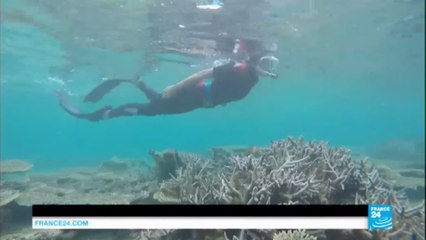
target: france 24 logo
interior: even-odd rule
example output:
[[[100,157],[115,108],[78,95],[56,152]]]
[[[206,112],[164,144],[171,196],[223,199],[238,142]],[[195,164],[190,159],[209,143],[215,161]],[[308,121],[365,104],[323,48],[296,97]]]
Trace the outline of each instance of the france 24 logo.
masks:
[[[368,205],[368,226],[369,230],[385,230],[392,229],[392,206],[390,205]]]

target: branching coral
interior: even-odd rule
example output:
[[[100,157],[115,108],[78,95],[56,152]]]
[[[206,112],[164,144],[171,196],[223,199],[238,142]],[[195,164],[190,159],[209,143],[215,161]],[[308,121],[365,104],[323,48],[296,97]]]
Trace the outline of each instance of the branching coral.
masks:
[[[160,190],[155,194],[156,199],[161,202],[204,204],[365,204],[393,204],[394,208],[394,229],[389,232],[367,232],[360,234],[366,239],[400,239],[411,234],[418,235],[421,239],[424,226],[424,204],[409,208],[408,201],[404,194],[404,190],[398,190],[389,182],[381,178],[376,168],[366,167],[366,161],[352,161],[349,149],[330,147],[324,142],[305,142],[303,138],[296,140],[289,138],[285,140],[275,142],[268,148],[262,149],[261,153],[256,155],[251,154],[234,155],[228,156],[227,161],[219,160],[220,164],[198,158],[183,161],[182,165],[170,179],[162,182]],[[353,234],[359,234],[356,230]]]
[[[140,231],[140,235],[135,238],[138,240],[159,240],[166,236],[174,231],[175,230],[164,230],[158,229],[160,230],[144,230]]]
[[[198,161],[201,157],[195,154],[178,152],[175,150],[168,150],[161,152],[156,152],[152,150],[149,153],[155,161],[155,165],[154,169],[159,180],[165,180],[177,174],[176,172],[180,167],[184,167],[190,165],[195,161]]]
[[[303,139],[296,141],[289,139],[273,143],[271,147],[263,151],[259,156],[249,155],[235,155],[228,157],[229,161],[224,166],[217,166],[213,163],[200,160],[194,161],[189,161],[177,171],[177,175],[162,184],[162,192],[167,188],[177,188],[173,191],[180,193],[176,195],[186,202],[197,203],[256,204],[331,203],[338,203],[342,201],[339,197],[349,194],[355,198],[355,185],[359,184],[354,175],[354,165],[349,161],[350,157],[347,150],[341,149],[329,149],[325,143],[318,144],[311,142],[305,144]]]
[[[308,233],[303,229],[298,229],[296,230],[290,230],[277,232],[264,230],[256,231],[259,232],[266,233],[267,235],[266,239],[279,240],[315,240],[318,238]],[[224,234],[225,240],[235,240],[256,239],[265,239],[265,237],[259,237],[256,233],[255,235],[255,231],[249,230],[241,230],[238,237],[234,235],[230,238],[227,236],[226,231]],[[271,233],[274,232],[273,234]]]
[[[4,240],[15,240],[17,239],[22,240],[31,239],[42,240],[46,240],[59,239],[56,237],[58,237],[62,234],[62,230],[32,230],[32,231],[20,233],[4,235],[2,238]]]
[[[305,230],[293,230],[295,231],[290,230],[289,231],[285,231],[279,232],[274,234],[273,239],[274,240],[316,240],[317,238],[305,232]]]
[[[185,164],[176,170],[174,174],[172,174],[170,179],[161,183],[159,191],[154,194],[154,199],[164,203],[184,203],[201,204],[214,202],[214,198],[217,187],[218,177],[213,174],[215,169],[210,161],[204,161],[201,157],[194,155],[181,155]]]
[[[101,172],[70,172],[48,177],[39,177],[36,182],[31,176],[31,182],[1,182],[0,197],[7,202],[15,201],[19,205],[28,206],[35,203],[85,203],[112,204],[116,203],[131,204],[152,202],[186,204],[367,204],[391,204],[393,208],[393,229],[388,231],[345,230],[321,231],[314,232],[294,231],[278,232],[274,230],[244,230],[226,231],[232,238],[225,235],[225,239],[243,239],[247,240],[258,239],[315,239],[314,235],[322,239],[392,240],[401,239],[424,239],[424,223],[425,209],[424,202],[416,205],[411,205],[403,189],[388,179],[381,177],[379,171],[365,161],[353,161],[349,149],[329,147],[325,142],[305,142],[303,138],[296,140],[290,138],[273,143],[255,153],[247,152],[220,156],[216,154],[216,160],[205,159],[198,155],[169,151],[161,153],[150,152],[157,161],[155,168],[156,180],[149,174],[141,176],[132,172],[140,169],[125,167],[126,175],[114,173],[103,168]],[[177,239],[179,232],[155,231],[136,232],[135,239]],[[190,239],[203,239],[200,234]],[[189,239],[185,236],[178,239]]]
[[[156,162],[155,167],[156,174],[159,179],[162,180],[169,179],[171,173],[175,173],[173,172],[178,168],[183,165],[183,163],[177,151],[173,150],[167,150],[161,153],[157,152],[151,150],[149,153],[155,161]]]
[[[406,238],[412,235],[420,239],[425,239],[424,235],[425,223],[424,219],[425,217],[425,203],[423,202],[414,206],[410,206],[410,202],[406,196],[404,189],[396,190],[393,184],[380,177],[377,169],[368,169],[364,161],[361,161],[358,173],[364,176],[365,195],[362,197],[356,194],[355,204],[390,204],[393,208],[393,228],[389,231],[374,231],[364,234],[365,236],[369,235],[368,239],[388,239],[393,240]]]

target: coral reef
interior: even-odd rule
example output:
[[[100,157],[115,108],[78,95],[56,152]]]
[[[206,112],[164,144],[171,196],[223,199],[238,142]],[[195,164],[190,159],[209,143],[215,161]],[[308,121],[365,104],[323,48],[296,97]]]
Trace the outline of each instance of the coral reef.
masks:
[[[214,197],[213,192],[215,191],[217,180],[213,174],[216,169],[210,161],[203,161],[202,158],[196,155],[186,155],[185,164],[176,170],[174,174],[170,174],[171,178],[168,180],[162,182],[158,191],[154,195],[154,199],[162,203],[187,203],[198,204],[211,202]]]
[[[39,240],[47,240],[56,239],[56,237],[58,237],[62,234],[62,230],[38,230],[36,231],[30,231],[21,233],[11,234],[6,235],[1,238],[3,240],[18,240],[16,239],[23,240],[30,240],[34,239]]]
[[[316,240],[317,238],[305,232],[305,230],[287,230],[289,231],[285,231],[279,232],[274,234],[273,239],[274,240]]]
[[[4,174],[8,173],[12,173],[25,172],[30,170],[33,166],[32,164],[27,162],[23,160],[1,160],[0,163],[0,173]]]
[[[152,150],[149,153],[155,161],[155,169],[157,177],[161,180],[168,179],[170,178],[170,175],[174,173],[176,169],[183,165],[181,158],[176,150],[167,150],[163,152],[156,152]]]
[[[130,204],[135,202],[140,203],[145,199],[149,198],[149,188],[157,186],[152,180],[150,175],[141,175],[141,168],[132,168],[132,163],[122,160],[113,159],[104,163],[100,168],[90,171],[88,170],[70,171],[51,174],[34,174],[29,176],[29,180],[23,181],[4,181],[0,194],[8,197],[1,200],[15,201],[18,205],[25,206],[30,206],[34,204]],[[115,171],[112,166],[119,166]],[[16,192],[11,195],[11,191]]]
[[[86,230],[82,231],[66,230],[48,230],[40,229],[36,230],[32,229],[26,229],[18,233],[6,234],[2,234],[0,238],[2,240],[74,240],[78,239],[85,240],[118,240],[116,239],[125,240],[135,240],[138,238],[134,238],[132,231],[114,230]]]
[[[15,190],[5,189],[1,188],[0,191],[0,207],[4,206],[18,198],[20,194],[19,191]]]
[[[424,200],[414,204],[409,201],[404,187],[398,182],[401,176],[398,172],[386,167],[377,167],[366,160],[353,160],[349,149],[332,147],[324,142],[306,141],[302,138],[296,139],[289,138],[271,143],[268,147],[233,150],[219,149],[210,157],[170,150],[162,152],[150,152],[155,161],[155,165],[146,171],[146,166],[141,167],[122,159],[113,159],[103,163],[99,169],[72,171],[50,174],[32,174],[26,179],[2,181],[0,192],[2,211],[0,217],[19,215],[12,213],[21,211],[30,215],[30,205],[43,203],[136,204],[159,203],[194,204],[386,204],[393,204],[393,229],[388,231],[346,230],[290,231],[264,230],[220,230],[214,231],[192,230],[157,230],[120,232],[120,239],[138,240],[151,239],[219,239],[248,240],[261,239],[270,240],[293,239],[340,239],[369,240],[424,239],[425,220],[425,207]],[[24,234],[13,235],[13,231],[9,231],[9,239],[31,239]],[[77,230],[65,233],[72,238],[83,237]],[[58,240],[67,239],[64,232],[60,237],[53,236],[48,239]],[[91,232],[92,236],[105,236],[100,233]],[[419,180],[422,172],[415,170]],[[44,235],[34,235],[43,240]],[[414,175],[406,171],[405,174]]]
[[[395,206],[394,213],[394,227],[391,231],[383,232],[369,232],[345,231],[345,235],[363,236],[367,239],[402,239],[413,234],[421,238],[425,236],[420,229],[424,229],[424,202],[411,208],[403,188],[398,190],[393,183],[380,177],[378,170],[364,161],[353,161],[349,149],[330,147],[324,142],[305,142],[303,138],[297,140],[289,139],[274,142],[269,148],[264,148],[258,156],[252,154],[244,155],[232,155],[218,164],[209,160],[204,160],[198,157],[185,160],[183,164],[170,179],[163,181],[154,198],[160,202],[167,203],[214,204],[365,204],[369,203],[384,204],[391,204]]]
[[[307,204],[322,203],[341,203],[350,201],[341,198],[350,198],[354,200],[356,191],[361,183],[361,178],[356,174],[355,166],[350,160],[350,156],[347,149],[328,148],[326,144],[310,142],[305,144],[303,139],[296,141],[290,138],[284,141],[277,141],[269,148],[263,150],[259,157],[252,155],[231,155],[226,165],[218,166],[212,161],[204,161],[200,158],[195,158],[186,161],[185,165],[177,170],[175,176],[161,183],[160,192],[170,196],[172,192],[175,197],[181,199],[181,203],[252,204],[288,204],[303,203]]]
[[[159,180],[166,180],[176,175],[176,170],[185,165],[190,164],[189,162],[193,161],[193,160],[201,158],[201,156],[196,154],[191,153],[179,152],[174,149],[169,149],[161,152],[157,152],[153,150],[150,150],[149,153],[155,162],[153,169],[155,173],[155,177]]]
[[[276,230],[241,230],[238,234],[238,238],[236,235],[232,235],[232,238],[229,238],[225,231],[224,236],[225,240],[232,240],[259,239],[282,240],[317,240],[318,238],[314,236],[307,232],[303,229],[297,229],[295,230],[286,230],[282,231]]]
[[[237,155],[241,154],[245,155],[252,154],[257,156],[257,155],[261,153],[264,148],[255,146],[248,147],[244,146],[230,146],[232,147],[226,146],[222,146],[224,147],[214,147],[210,149],[212,156],[212,160],[216,160],[225,159],[233,155]]]
[[[146,240],[157,239],[161,239],[161,238],[166,236],[172,233],[175,230],[143,230],[139,232],[141,233],[140,234],[137,238],[137,240]]]
[[[83,192],[55,187],[47,186],[42,186],[31,189],[29,189],[21,194],[16,200],[19,205],[26,206],[31,206],[34,204],[129,204],[134,197],[130,194],[123,194],[118,192],[106,193],[108,192],[103,193]]]
[[[369,161],[365,161],[365,167],[369,172],[373,169],[377,170],[381,178],[388,181],[392,183],[395,189],[400,189],[404,188],[407,195],[411,200],[416,201],[420,201],[424,199],[425,191],[425,179],[424,166],[423,169],[417,168],[413,168],[413,166],[399,165],[393,166],[392,168],[381,161],[377,159],[368,159]],[[379,163],[375,162],[378,161]]]

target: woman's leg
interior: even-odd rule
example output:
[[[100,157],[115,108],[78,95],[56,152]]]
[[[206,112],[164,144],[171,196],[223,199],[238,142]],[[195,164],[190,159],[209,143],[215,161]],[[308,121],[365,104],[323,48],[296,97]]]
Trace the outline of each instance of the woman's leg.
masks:
[[[101,114],[97,114],[102,118],[98,119],[101,120],[119,117],[128,116],[134,116],[138,115],[149,116],[153,116],[159,114],[163,113],[162,112],[161,104],[157,104],[156,102],[152,102],[144,104],[136,103],[130,103],[122,105],[114,109],[108,109]]]
[[[73,105],[69,102],[67,94],[64,92],[56,92],[57,97],[59,101],[61,108],[71,115],[77,118],[90,120],[91,121],[98,121],[106,119],[124,116],[142,115],[151,116],[161,114],[163,110],[163,101],[153,101],[149,103],[145,104],[133,103],[126,104],[114,109],[112,106],[107,106],[100,109],[94,112],[90,113],[81,113],[78,108],[73,107]]]
[[[162,95],[162,94],[156,91],[150,87],[145,84],[144,82],[140,81],[133,81],[132,83],[142,91],[150,101],[157,101],[161,99]]]
[[[202,101],[197,101],[188,94],[179,94],[192,87],[204,79],[212,76],[212,69],[208,69],[197,73],[182,81],[165,89],[162,94],[155,91],[142,82],[130,81],[138,87],[149,98],[150,102],[145,104],[133,103],[126,104],[114,109],[110,106],[105,107],[92,113],[79,113],[81,112],[71,106],[66,99],[65,93],[58,93],[58,97],[61,107],[71,115],[77,118],[87,119],[93,121],[98,121],[106,119],[124,116],[130,116],[139,115],[152,116],[160,114],[174,114],[188,112],[202,106]],[[103,90],[91,99],[100,99],[100,96],[107,92],[106,89],[110,90],[121,82],[128,81],[126,80],[118,80],[105,85]]]
[[[140,89],[147,97],[151,101],[156,101],[162,98],[168,99],[172,97],[186,88],[195,85],[204,79],[212,76],[212,69],[207,69],[194,74],[187,78],[173,85],[166,88],[162,94],[157,92],[145,84],[144,82],[140,81],[124,79],[112,79],[105,81],[92,90],[84,99],[85,102],[96,102],[100,100],[105,94],[109,92],[120,84],[124,82],[132,83]]]
[[[151,102],[146,104],[133,103],[125,104],[114,109],[110,106],[105,107],[92,113],[86,113],[86,114],[67,111],[68,112],[75,117],[85,119],[92,121],[97,121],[120,117],[131,116],[141,115],[148,116],[152,116],[163,113],[162,112],[161,106]]]
[[[96,87],[88,94],[86,96],[84,99],[85,102],[92,102],[94,103],[99,101],[102,97],[120,84],[125,82],[134,84],[139,89],[144,92],[144,93],[150,101],[158,100],[161,96],[162,95],[149,87],[144,83],[141,81],[132,80],[126,79],[111,79],[103,82]]]

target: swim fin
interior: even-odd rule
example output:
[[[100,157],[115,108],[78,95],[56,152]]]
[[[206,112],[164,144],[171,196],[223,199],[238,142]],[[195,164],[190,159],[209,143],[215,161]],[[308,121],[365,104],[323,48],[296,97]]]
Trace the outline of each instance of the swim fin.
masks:
[[[105,113],[113,109],[112,108],[111,106],[107,106],[92,113],[82,113],[70,103],[69,98],[68,100],[69,96],[66,92],[62,91],[56,91],[55,93],[61,107],[64,110],[69,114],[77,118],[90,120],[91,121],[98,121],[106,118],[104,117]]]
[[[105,81],[92,90],[89,94],[88,93],[84,99],[84,102],[90,102],[94,103],[100,100],[102,97],[120,84],[124,82],[132,82],[132,80],[116,79],[110,79]]]

